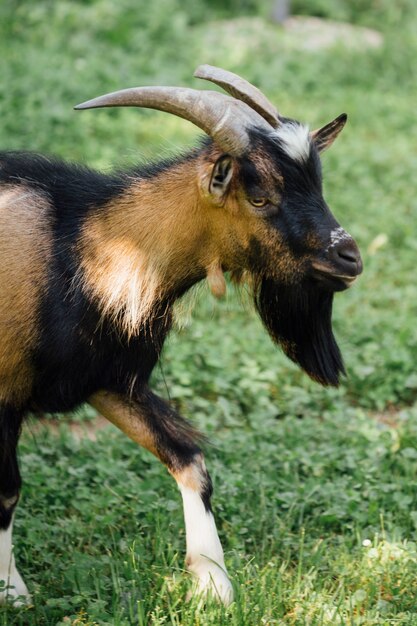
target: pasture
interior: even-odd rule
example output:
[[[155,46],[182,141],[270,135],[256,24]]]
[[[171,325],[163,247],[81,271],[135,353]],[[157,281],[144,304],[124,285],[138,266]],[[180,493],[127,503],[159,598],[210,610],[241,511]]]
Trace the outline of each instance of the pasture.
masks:
[[[412,0],[372,2],[368,0],[326,2],[294,0],[294,12],[311,7],[326,18],[344,19],[379,30],[385,40],[380,48],[301,47],[267,23],[261,31],[240,17],[268,15],[265,1],[216,2],[165,0],[155,3],[140,1],[4,0],[0,6],[0,149],[27,149],[49,153],[104,169],[179,152],[195,142],[200,133],[191,124],[162,113],[140,110],[73,112],[74,104],[108,91],[143,84],[198,85],[191,75],[200,62],[223,65],[259,86],[284,114],[318,127],[344,111],[350,116],[345,130],[323,159],[325,197],[336,217],[358,242],[366,268],[355,286],[335,297],[334,324],[348,374],[339,389],[324,389],[313,383],[273,346],[250,304],[230,287],[225,301],[217,302],[203,287],[190,320],[184,310],[182,326],[169,337],[161,365],[154,374],[154,389],[168,398],[210,438],[205,457],[214,483],[213,507],[237,599],[230,608],[184,601],[191,582],[184,570],[185,537],[180,493],[162,465],[111,426],[96,431],[93,411],[28,423],[19,446],[24,485],[14,530],[16,560],[33,597],[33,605],[23,609],[0,607],[1,625],[198,626],[252,626],[417,625],[417,193],[417,86],[415,74],[417,10]]]

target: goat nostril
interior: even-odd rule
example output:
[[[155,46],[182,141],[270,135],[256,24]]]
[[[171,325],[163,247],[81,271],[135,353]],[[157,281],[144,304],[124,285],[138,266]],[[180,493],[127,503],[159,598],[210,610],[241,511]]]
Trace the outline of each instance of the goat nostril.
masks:
[[[343,260],[352,263],[357,263],[359,260],[359,253],[349,248],[343,248],[341,249],[336,250],[337,256],[341,258]]]
[[[332,260],[339,268],[340,272],[349,275],[359,275],[362,271],[362,262],[360,253],[354,241],[345,241],[335,245],[329,250],[329,260]]]

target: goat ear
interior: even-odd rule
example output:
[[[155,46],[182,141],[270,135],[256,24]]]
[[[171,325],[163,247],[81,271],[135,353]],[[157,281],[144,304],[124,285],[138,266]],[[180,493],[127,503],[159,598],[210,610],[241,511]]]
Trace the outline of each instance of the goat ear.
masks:
[[[331,146],[336,138],[342,130],[347,120],[347,114],[342,114],[329,123],[321,128],[311,132],[310,134],[311,138],[315,144],[319,152],[321,152],[325,150]]]
[[[226,154],[219,157],[214,165],[209,185],[209,191],[215,200],[221,201],[227,192],[233,175],[233,160],[231,156]]]

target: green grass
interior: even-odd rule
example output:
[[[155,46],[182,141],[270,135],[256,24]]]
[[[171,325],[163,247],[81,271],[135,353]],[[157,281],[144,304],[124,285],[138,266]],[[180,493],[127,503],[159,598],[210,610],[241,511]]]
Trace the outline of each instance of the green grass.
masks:
[[[343,18],[382,30],[385,44],[380,50],[348,51],[340,47],[314,52],[298,51],[277,33],[236,47],[233,36],[210,45],[217,32],[211,21],[233,17],[239,3],[167,0],[158,3],[106,0],[4,2],[0,6],[0,147],[40,150],[105,168],[167,153],[192,144],[199,132],[188,123],[163,114],[136,110],[73,112],[72,105],[111,89],[148,83],[197,85],[190,77],[198,62],[222,64],[256,82],[283,112],[318,127],[345,110],[349,115],[349,125],[324,159],[325,195],[337,218],[357,239],[364,257],[365,272],[353,289],[336,297],[334,324],[349,373],[339,390],[322,389],[309,380],[272,345],[251,307],[243,307],[231,289],[225,302],[215,304],[205,292],[189,326],[171,335],[161,367],[155,373],[154,387],[171,400],[212,439],[206,458],[215,483],[214,508],[237,598],[230,609],[184,602],[190,582],[183,569],[185,540],[179,492],[163,467],[110,426],[96,441],[74,441],[64,423],[59,434],[32,428],[25,433],[19,450],[25,485],[15,524],[16,554],[20,569],[33,594],[34,606],[27,609],[0,608],[0,624],[199,625],[417,625],[417,371],[416,199],[417,137],[415,68],[417,12],[412,2],[316,1],[310,5],[326,17]],[[247,12],[265,11],[264,2],[245,3]],[[310,4],[300,0],[293,3],[302,11]]]

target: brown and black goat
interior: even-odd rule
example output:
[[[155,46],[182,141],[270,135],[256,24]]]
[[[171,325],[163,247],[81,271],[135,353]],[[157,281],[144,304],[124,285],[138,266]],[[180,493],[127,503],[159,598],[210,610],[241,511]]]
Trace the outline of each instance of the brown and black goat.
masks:
[[[339,226],[323,199],[319,153],[330,146],[345,124],[345,114],[313,133],[296,121],[282,117],[260,91],[232,73],[204,65],[195,74],[218,84],[231,94],[174,87],[145,87],[114,92],[80,105],[76,109],[115,106],[137,106],[164,110],[194,122],[210,137],[185,156],[111,176],[30,153],[0,152],[0,576],[9,587],[0,593],[0,601],[29,595],[17,570],[12,551],[12,519],[22,483],[15,453],[23,418],[29,413],[65,412],[87,401],[130,437],[160,459],[175,479],[182,494],[185,518],[188,568],[196,575],[198,592],[213,592],[227,604],[233,597],[210,505],[212,486],[198,442],[198,433],[164,401],[152,393],[147,384],[171,326],[173,304],[196,283],[206,278],[213,293],[220,296],[225,290],[224,272],[250,285],[258,313],[274,341],[316,381],[336,386],[344,366],[330,326],[333,294],[348,287],[363,268],[355,241]]]

